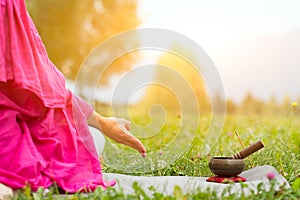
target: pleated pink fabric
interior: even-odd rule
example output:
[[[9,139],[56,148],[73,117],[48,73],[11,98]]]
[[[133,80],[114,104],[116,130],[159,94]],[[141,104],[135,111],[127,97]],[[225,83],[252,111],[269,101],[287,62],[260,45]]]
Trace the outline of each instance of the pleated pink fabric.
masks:
[[[22,188],[27,184],[31,185],[32,189],[36,190],[40,187],[48,187],[55,182],[60,188],[70,193],[86,190],[93,191],[99,186],[104,188],[115,185],[115,181],[103,181],[100,163],[88,128],[87,117],[91,115],[92,109],[89,105],[66,89],[64,76],[60,73],[49,59],[44,46],[32,21],[27,12],[24,0],[0,0],[1,4],[0,12],[0,182],[14,189]]]

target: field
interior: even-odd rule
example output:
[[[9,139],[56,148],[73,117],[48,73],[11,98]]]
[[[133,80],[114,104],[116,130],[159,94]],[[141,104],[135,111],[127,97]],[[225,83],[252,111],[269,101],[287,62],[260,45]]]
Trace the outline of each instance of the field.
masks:
[[[151,170],[141,171],[137,170],[127,171],[131,174],[153,176],[157,175],[162,176],[166,175],[179,176],[208,176],[212,175],[208,167],[208,163],[210,156],[217,155],[229,156],[243,149],[241,142],[246,146],[259,140],[263,141],[265,148],[245,159],[246,169],[263,165],[270,165],[276,168],[288,181],[292,189],[284,189],[281,191],[266,191],[259,188],[259,193],[244,197],[238,197],[244,199],[300,199],[299,183],[300,169],[300,118],[290,114],[283,116],[245,116],[241,115],[227,116],[222,131],[217,140],[216,144],[210,149],[209,154],[202,154],[204,143],[204,132],[206,132],[209,126],[209,117],[200,117],[200,126],[193,124],[194,127],[186,126],[182,130],[187,133],[195,130],[195,136],[190,146],[179,156],[174,159],[174,155],[170,152],[161,150],[174,138],[174,133],[178,128],[178,124],[181,120],[181,116],[174,116],[171,120],[167,121],[165,126],[160,130],[155,142],[150,139],[143,139],[148,151],[150,159],[155,160],[154,165]],[[88,195],[80,194],[76,194],[68,197],[55,195],[56,191],[54,187],[43,199],[146,199],[151,197],[146,196],[137,184],[135,187],[136,195],[127,196],[113,188],[103,191],[100,189]],[[158,193],[153,189],[154,199],[219,199],[212,191],[196,191],[195,194],[189,194],[183,195],[180,189],[172,196],[164,196]],[[126,168],[118,168],[111,164],[112,161],[108,161],[104,159],[102,162],[104,172],[110,172],[125,173]],[[15,198],[17,199],[31,199],[30,190],[28,187]],[[119,165],[130,166],[131,160],[119,158]],[[106,150],[108,156],[118,159],[118,155],[110,150],[108,146]],[[229,196],[223,196],[222,199],[237,199],[237,197],[233,194]],[[35,199],[41,199],[42,190],[34,195]],[[133,132],[141,135],[138,128],[133,126]],[[160,161],[168,161],[166,165],[159,165]],[[126,152],[133,152],[121,146],[119,146]]]

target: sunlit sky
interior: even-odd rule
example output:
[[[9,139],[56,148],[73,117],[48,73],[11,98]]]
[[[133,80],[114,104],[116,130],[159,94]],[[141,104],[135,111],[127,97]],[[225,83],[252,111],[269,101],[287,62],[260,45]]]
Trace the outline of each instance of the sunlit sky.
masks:
[[[205,50],[215,64],[223,81],[226,96],[239,101],[249,91],[259,98],[268,100],[272,94],[280,100],[286,95],[290,95],[293,101],[300,96],[300,14],[300,1],[296,0],[212,0],[180,0],[139,0],[139,12],[142,22],[141,27],[162,28],[175,31],[188,37],[193,40]]]

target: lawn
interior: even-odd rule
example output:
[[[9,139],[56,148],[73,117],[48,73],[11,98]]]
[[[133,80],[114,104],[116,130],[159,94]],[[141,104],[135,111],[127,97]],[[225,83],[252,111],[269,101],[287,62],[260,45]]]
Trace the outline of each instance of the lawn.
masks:
[[[263,165],[270,165],[277,169],[287,180],[293,188],[280,191],[266,191],[262,189],[257,193],[247,197],[239,197],[246,199],[300,199],[300,193],[299,188],[300,182],[300,118],[291,114],[283,116],[246,116],[240,115],[226,116],[225,122],[222,131],[216,141],[215,145],[210,149],[209,154],[203,154],[205,133],[208,129],[210,122],[209,117],[203,116],[199,118],[199,126],[192,124],[179,129],[181,118],[180,116],[171,117],[166,123],[158,132],[154,139],[148,138],[142,139],[147,148],[153,166],[149,170],[141,171],[137,168],[129,172],[129,174],[153,176],[157,175],[162,176],[170,175],[175,176],[209,176],[213,175],[208,168],[208,162],[211,156],[229,156],[243,149],[241,142],[246,146],[261,139],[265,145],[263,149],[256,153],[245,159],[246,169]],[[70,197],[55,195],[57,191],[53,187],[48,194],[42,199],[146,199],[151,197],[146,196],[138,185],[133,185],[136,193],[132,195],[127,195],[113,188],[103,191],[100,188],[93,193],[89,194],[76,194]],[[179,187],[176,189],[173,196],[164,196],[153,189],[153,199],[219,199],[213,191],[197,191],[193,194],[183,194]],[[180,138],[182,145],[187,147],[184,152],[175,158],[173,153],[168,151],[167,145],[172,142],[178,130],[182,131],[188,134],[193,133],[192,140],[188,139]],[[106,161],[105,156],[102,162],[104,172],[126,173],[126,168],[118,167],[113,164],[113,160]],[[119,160],[117,164],[131,167],[132,160],[118,158],[117,152],[111,151],[109,144],[105,151],[105,155]],[[27,188],[14,199],[31,199],[30,190],[31,189]],[[133,126],[133,132],[140,136],[146,132],[139,133],[139,127]],[[239,198],[234,194],[221,197],[224,199],[234,199]],[[34,195],[35,199],[41,199],[42,190]],[[142,120],[138,117],[132,120],[137,123],[143,123],[135,120]],[[120,146],[126,152],[133,152],[130,150]],[[164,163],[164,165],[159,165],[159,163]]]

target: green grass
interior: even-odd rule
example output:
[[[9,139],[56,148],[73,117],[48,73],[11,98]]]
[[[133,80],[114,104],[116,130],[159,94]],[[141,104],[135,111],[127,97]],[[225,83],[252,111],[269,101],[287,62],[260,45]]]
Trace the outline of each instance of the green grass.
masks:
[[[195,136],[189,149],[165,167],[158,167],[151,171],[130,173],[140,175],[154,175],[164,176],[168,175],[177,176],[211,176],[212,174],[208,167],[208,162],[211,156],[229,156],[243,149],[239,141],[234,133],[236,131],[246,146],[259,140],[263,141],[265,148],[245,159],[246,169],[263,165],[270,165],[277,169],[288,181],[293,188],[279,191],[270,190],[266,192],[263,188],[258,188],[258,192],[246,197],[237,197],[236,194],[224,195],[222,199],[300,199],[300,181],[299,177],[300,173],[300,119],[291,115],[285,116],[227,116],[224,126],[215,146],[210,151],[208,155],[202,154],[205,133],[209,125],[209,117],[201,117],[199,128],[195,123],[184,127],[183,131],[187,133],[194,132]],[[157,162],[161,160],[168,160],[168,156],[170,152],[162,152],[163,155],[157,153],[159,149],[167,146],[174,136],[174,132],[178,130],[181,118],[173,117],[159,132],[155,139],[149,140],[145,139],[142,141],[146,144],[150,157]],[[94,193],[88,194],[77,194],[68,197],[56,195],[55,189],[52,189],[43,199],[150,199],[138,185],[134,185],[135,194],[127,195],[113,188],[108,189],[104,191],[99,188]],[[220,199],[213,191],[196,191],[192,194],[183,194],[180,188],[177,188],[172,196],[165,196],[157,192],[152,187],[153,195],[153,199]],[[113,167],[104,161],[103,166],[103,171],[110,172],[124,173],[123,171]],[[19,192],[15,199],[32,199],[32,194],[27,190]],[[121,164],[125,165],[130,164],[130,160],[123,159]],[[132,132],[138,133],[139,129],[133,126]],[[42,191],[35,194],[36,199],[41,196]],[[117,157],[113,151],[108,155]],[[124,147],[119,147],[126,151],[131,151]]]

